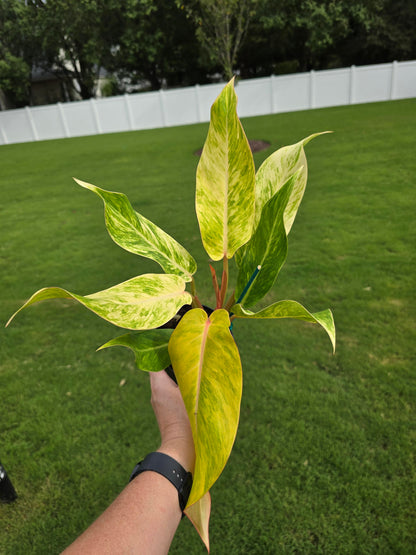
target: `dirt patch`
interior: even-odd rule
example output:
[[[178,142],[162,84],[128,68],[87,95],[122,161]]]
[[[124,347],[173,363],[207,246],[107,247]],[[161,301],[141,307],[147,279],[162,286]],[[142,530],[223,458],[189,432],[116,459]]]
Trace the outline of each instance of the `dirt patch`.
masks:
[[[249,143],[251,150],[253,153],[261,151],[266,149],[270,147],[270,143],[262,140],[249,140]],[[202,148],[199,149],[194,152],[195,156],[200,156],[202,152]]]

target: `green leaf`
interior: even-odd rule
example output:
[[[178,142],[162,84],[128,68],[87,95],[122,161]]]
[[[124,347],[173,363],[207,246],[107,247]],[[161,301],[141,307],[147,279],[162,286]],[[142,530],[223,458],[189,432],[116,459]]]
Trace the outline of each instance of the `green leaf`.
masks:
[[[168,351],[168,343],[173,330],[170,329],[159,329],[136,333],[128,333],[115,338],[109,341],[97,349],[97,351],[113,346],[123,346],[129,348],[134,352],[136,365],[140,370],[157,372],[166,369],[170,364],[170,359]]]
[[[202,239],[205,249],[212,260],[220,260],[225,256],[230,259],[239,247],[249,240],[253,231],[254,205],[255,201],[254,192],[255,169],[252,154],[245,134],[236,112],[237,98],[234,88],[234,80],[231,80],[225,87],[212,106],[209,130],[197,170],[196,189],[196,210]]]
[[[135,211],[132,207],[126,195],[116,192],[109,192],[93,185],[74,178],[79,185],[96,193],[104,201],[106,226],[111,237],[116,244],[128,251],[151,259],[157,262],[167,274],[175,274],[180,276],[186,281],[190,281],[197,268],[195,260],[178,242],[149,220]]]
[[[277,150],[264,161],[257,172],[255,183],[256,198],[255,215],[255,227],[260,219],[263,207],[287,181],[294,173],[298,172],[296,181],[294,184],[290,199],[285,210],[284,221],[287,236],[290,231],[305,190],[307,179],[307,162],[304,147],[309,141],[318,136],[330,132],[324,132],[311,135],[297,143],[292,145],[286,146]]]
[[[221,473],[230,455],[237,431],[242,390],[242,374],[241,363],[237,347],[229,329],[230,323],[228,312],[223,309],[215,310],[208,319],[204,310],[196,308],[191,310],[184,315],[171,337],[169,344],[169,352],[173,367],[190,420],[195,445],[196,459],[192,489],[187,505],[192,505],[208,491]]]
[[[287,238],[284,223],[284,213],[294,186],[297,182],[298,174],[302,171],[301,167],[295,174],[291,176],[283,187],[277,191],[273,197],[263,207],[261,218],[255,232],[250,241],[238,250],[236,254],[236,263],[239,269],[236,288],[236,297],[239,298],[256,267],[260,265],[261,269],[250,287],[241,302],[245,306],[250,306],[261,300],[273,285],[281,268],[285,261],[287,254]]]
[[[184,304],[190,304],[192,300],[191,295],[185,291],[185,283],[178,275],[146,274],[134,278],[105,290],[86,296],[81,296],[57,287],[44,288],[34,294],[10,319],[6,325],[23,309],[39,301],[56,298],[73,298],[104,319],[120,327],[137,330],[155,328],[169,321]]]
[[[282,318],[288,318],[297,319],[312,323],[321,325],[327,333],[330,339],[335,353],[336,336],[334,320],[330,309],[315,313],[311,313],[296,301],[288,300],[284,300],[275,303],[255,313],[245,309],[239,304],[234,305],[231,309],[232,313],[237,317],[244,318],[271,318],[275,319]]]

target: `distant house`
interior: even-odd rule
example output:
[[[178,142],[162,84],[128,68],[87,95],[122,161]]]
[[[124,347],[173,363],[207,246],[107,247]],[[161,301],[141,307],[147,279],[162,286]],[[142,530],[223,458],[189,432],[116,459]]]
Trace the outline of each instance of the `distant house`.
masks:
[[[34,106],[53,104],[59,102],[68,102],[72,100],[79,100],[82,98],[72,87],[70,92],[67,84],[57,78],[52,72],[46,71],[38,67],[34,67],[32,71],[31,82],[31,89],[29,105]],[[103,90],[109,80],[105,70],[101,69],[97,84],[97,97],[103,96]],[[0,88],[0,110],[12,109],[16,108],[4,92]]]
[[[39,68],[35,68],[32,70],[31,93],[31,105],[42,105],[68,101],[70,98],[65,86],[65,85],[60,82],[54,74],[43,70]]]

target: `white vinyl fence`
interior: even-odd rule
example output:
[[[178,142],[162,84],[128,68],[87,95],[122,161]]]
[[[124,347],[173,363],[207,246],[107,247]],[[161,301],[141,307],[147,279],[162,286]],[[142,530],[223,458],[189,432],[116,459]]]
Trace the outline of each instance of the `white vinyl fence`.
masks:
[[[12,110],[0,111],[0,145],[5,144],[155,128],[190,124],[209,121],[210,106],[222,89],[223,84],[211,84],[201,86],[141,93],[75,102]],[[382,101],[416,97],[416,61],[408,61],[321,71],[270,77],[239,81],[236,89],[239,99],[238,110],[239,116],[243,117],[343,105]]]

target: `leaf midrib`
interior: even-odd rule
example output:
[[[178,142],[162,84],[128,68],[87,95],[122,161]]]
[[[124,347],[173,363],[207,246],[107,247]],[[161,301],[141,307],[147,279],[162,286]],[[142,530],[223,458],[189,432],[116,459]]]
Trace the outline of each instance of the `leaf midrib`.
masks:
[[[151,247],[159,253],[163,259],[169,262],[171,266],[178,269],[183,274],[189,277],[192,275],[180,265],[179,265],[177,261],[171,259],[153,243],[143,235],[140,235],[138,227],[135,225],[123,215],[124,214],[117,209],[117,214],[121,214],[121,219],[129,225],[141,238],[143,242]],[[154,225],[164,234],[165,234],[174,241],[176,241],[155,224],[133,209],[130,202],[126,196],[121,193],[126,199],[130,206],[135,217],[135,223],[140,224],[140,218],[142,218],[147,222]],[[101,195],[100,195],[104,203],[106,215],[106,223],[108,223],[108,216],[107,214],[108,210],[106,204],[105,198]],[[115,241],[119,246],[123,246],[119,242]]]

